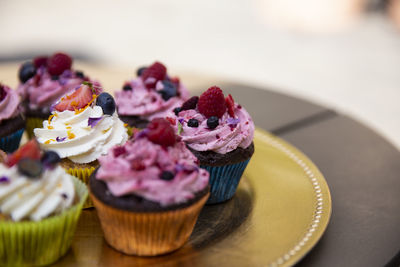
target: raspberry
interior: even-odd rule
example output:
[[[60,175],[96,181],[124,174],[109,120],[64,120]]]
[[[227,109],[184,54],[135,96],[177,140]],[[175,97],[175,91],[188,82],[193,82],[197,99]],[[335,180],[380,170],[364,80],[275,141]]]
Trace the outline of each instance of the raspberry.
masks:
[[[36,68],[38,68],[42,66],[46,66],[48,58],[45,56],[41,56],[37,57],[33,59],[33,63]]]
[[[195,109],[198,102],[199,98],[198,96],[194,96],[190,98],[182,104],[181,110],[186,110]]]
[[[222,91],[219,87],[215,86],[214,86],[212,87],[211,87],[205,92],[200,96],[197,106],[200,113],[201,113],[208,118],[212,116],[216,116],[220,119],[225,112],[226,110],[226,105],[224,95]]]
[[[226,105],[228,109],[228,112],[231,117],[234,117],[235,116],[234,111],[234,102],[233,98],[230,93],[225,99]]]
[[[47,60],[47,64],[48,72],[52,75],[61,75],[65,70],[70,69],[72,64],[72,60],[70,56],[66,54],[62,53],[57,53],[53,55]]]
[[[147,127],[149,131],[147,135],[148,139],[154,143],[158,144],[164,147],[166,147],[174,145],[176,141],[174,130],[166,119],[160,118],[156,118],[151,121]]]
[[[165,79],[167,70],[165,66],[161,63],[159,62],[155,62],[149,67],[144,70],[143,71],[141,75],[142,80],[145,82],[146,88],[151,89],[155,88],[157,81]],[[145,81],[149,78],[153,78],[155,80],[151,81]]]

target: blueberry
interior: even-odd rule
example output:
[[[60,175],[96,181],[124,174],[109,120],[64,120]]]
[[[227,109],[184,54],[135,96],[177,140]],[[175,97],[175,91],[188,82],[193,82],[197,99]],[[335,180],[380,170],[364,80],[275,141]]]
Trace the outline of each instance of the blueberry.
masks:
[[[177,117],[179,113],[182,109],[181,107],[177,107],[172,111],[174,112]]]
[[[132,88],[129,84],[125,84],[122,89],[125,91],[131,91],[132,89]]]
[[[19,71],[19,78],[22,83],[24,83],[27,81],[36,74],[36,69],[33,63],[31,62],[25,62],[21,67]]]
[[[58,80],[59,78],[59,76],[57,75],[52,75],[51,78],[51,80]]]
[[[215,129],[219,124],[219,118],[215,116],[212,116],[207,119],[207,124],[208,128],[213,129]]]
[[[162,97],[165,101],[169,100],[170,98],[176,96],[177,94],[177,90],[174,84],[171,82],[167,80],[164,80],[162,81],[164,88],[161,90],[157,92],[160,93]]]
[[[81,71],[76,71],[75,74],[76,76],[82,79],[86,78],[85,77],[83,72]]]
[[[42,163],[47,167],[53,167],[58,163],[59,163],[61,159],[57,153],[53,151],[46,151],[43,155],[41,159]]]
[[[137,71],[137,76],[141,76],[144,70],[148,68],[146,67],[140,67]]]
[[[103,92],[98,96],[96,101],[96,105],[101,107],[103,111],[104,114],[111,115],[115,112],[115,108],[116,108],[115,102],[112,96],[108,93]]]
[[[25,159],[21,159],[18,163],[18,171],[22,174],[28,177],[32,178],[36,178],[40,176],[43,170],[43,166],[41,162],[38,160],[36,160],[28,158],[23,158]]]
[[[199,123],[197,119],[192,119],[194,118],[190,119],[189,120],[187,124],[190,128],[191,127],[197,128],[199,125]]]
[[[160,179],[164,180],[169,181],[175,178],[173,177],[175,176],[172,172],[168,171],[163,171],[160,177]]]

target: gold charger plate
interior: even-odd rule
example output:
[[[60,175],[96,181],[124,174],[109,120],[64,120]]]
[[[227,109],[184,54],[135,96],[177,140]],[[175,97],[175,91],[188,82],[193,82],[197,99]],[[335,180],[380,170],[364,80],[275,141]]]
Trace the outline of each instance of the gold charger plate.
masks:
[[[331,212],[331,200],[328,185],[317,167],[301,152],[286,142],[257,128],[254,140],[256,151],[247,168],[234,199],[222,204],[207,206],[203,209],[192,235],[185,246],[171,254],[155,257],[138,257],[124,255],[114,250],[106,244],[94,209],[83,211],[72,247],[68,254],[55,264],[59,266],[187,266],[291,266],[300,260],[318,241],[327,227]]]

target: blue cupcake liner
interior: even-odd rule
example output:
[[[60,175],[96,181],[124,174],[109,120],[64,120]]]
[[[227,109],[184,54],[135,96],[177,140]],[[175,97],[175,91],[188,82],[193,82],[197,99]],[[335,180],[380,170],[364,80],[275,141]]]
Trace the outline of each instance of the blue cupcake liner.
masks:
[[[210,180],[209,182],[211,187],[210,192],[210,196],[206,204],[215,204],[223,202],[228,200],[233,197],[235,193],[243,173],[250,159],[250,158],[245,161],[234,164],[221,166],[214,166],[200,165],[200,167],[207,170],[210,174]]]
[[[24,130],[25,129],[21,129],[7,136],[3,137],[0,138],[0,149],[8,153],[11,153],[15,151],[19,146]]]

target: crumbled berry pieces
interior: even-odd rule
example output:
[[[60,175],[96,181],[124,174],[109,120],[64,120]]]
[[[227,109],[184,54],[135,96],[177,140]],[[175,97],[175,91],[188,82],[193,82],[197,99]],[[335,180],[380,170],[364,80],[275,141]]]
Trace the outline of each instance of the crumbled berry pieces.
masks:
[[[199,125],[199,123],[197,119],[192,118],[191,120],[190,118],[187,124],[189,128],[190,127],[197,128]]]
[[[162,118],[156,118],[151,121],[147,127],[148,130],[147,137],[152,142],[160,145],[166,147],[174,145],[176,141],[174,130],[168,121]]]
[[[207,125],[209,129],[215,129],[219,124],[219,118],[215,116],[211,116],[211,117],[207,119]]]
[[[48,72],[52,75],[60,75],[66,70],[72,69],[71,68],[72,64],[72,60],[70,56],[66,54],[62,53],[56,53],[50,57],[47,61],[47,66]]]
[[[212,116],[217,116],[219,119],[225,113],[226,109],[226,105],[224,95],[222,91],[219,87],[215,86],[214,86],[212,87],[211,87],[205,92],[201,95],[198,102],[197,107],[200,113],[201,113],[208,118]]]
[[[133,170],[140,171],[145,169],[146,168],[142,161],[139,159],[133,159],[131,162],[131,167]]]
[[[114,157],[120,157],[118,156],[122,155],[126,153],[126,150],[124,146],[116,146],[115,148],[114,146],[113,153]]]
[[[197,105],[199,98],[198,96],[194,96],[190,98],[182,104],[182,110],[186,110],[195,109]]]

